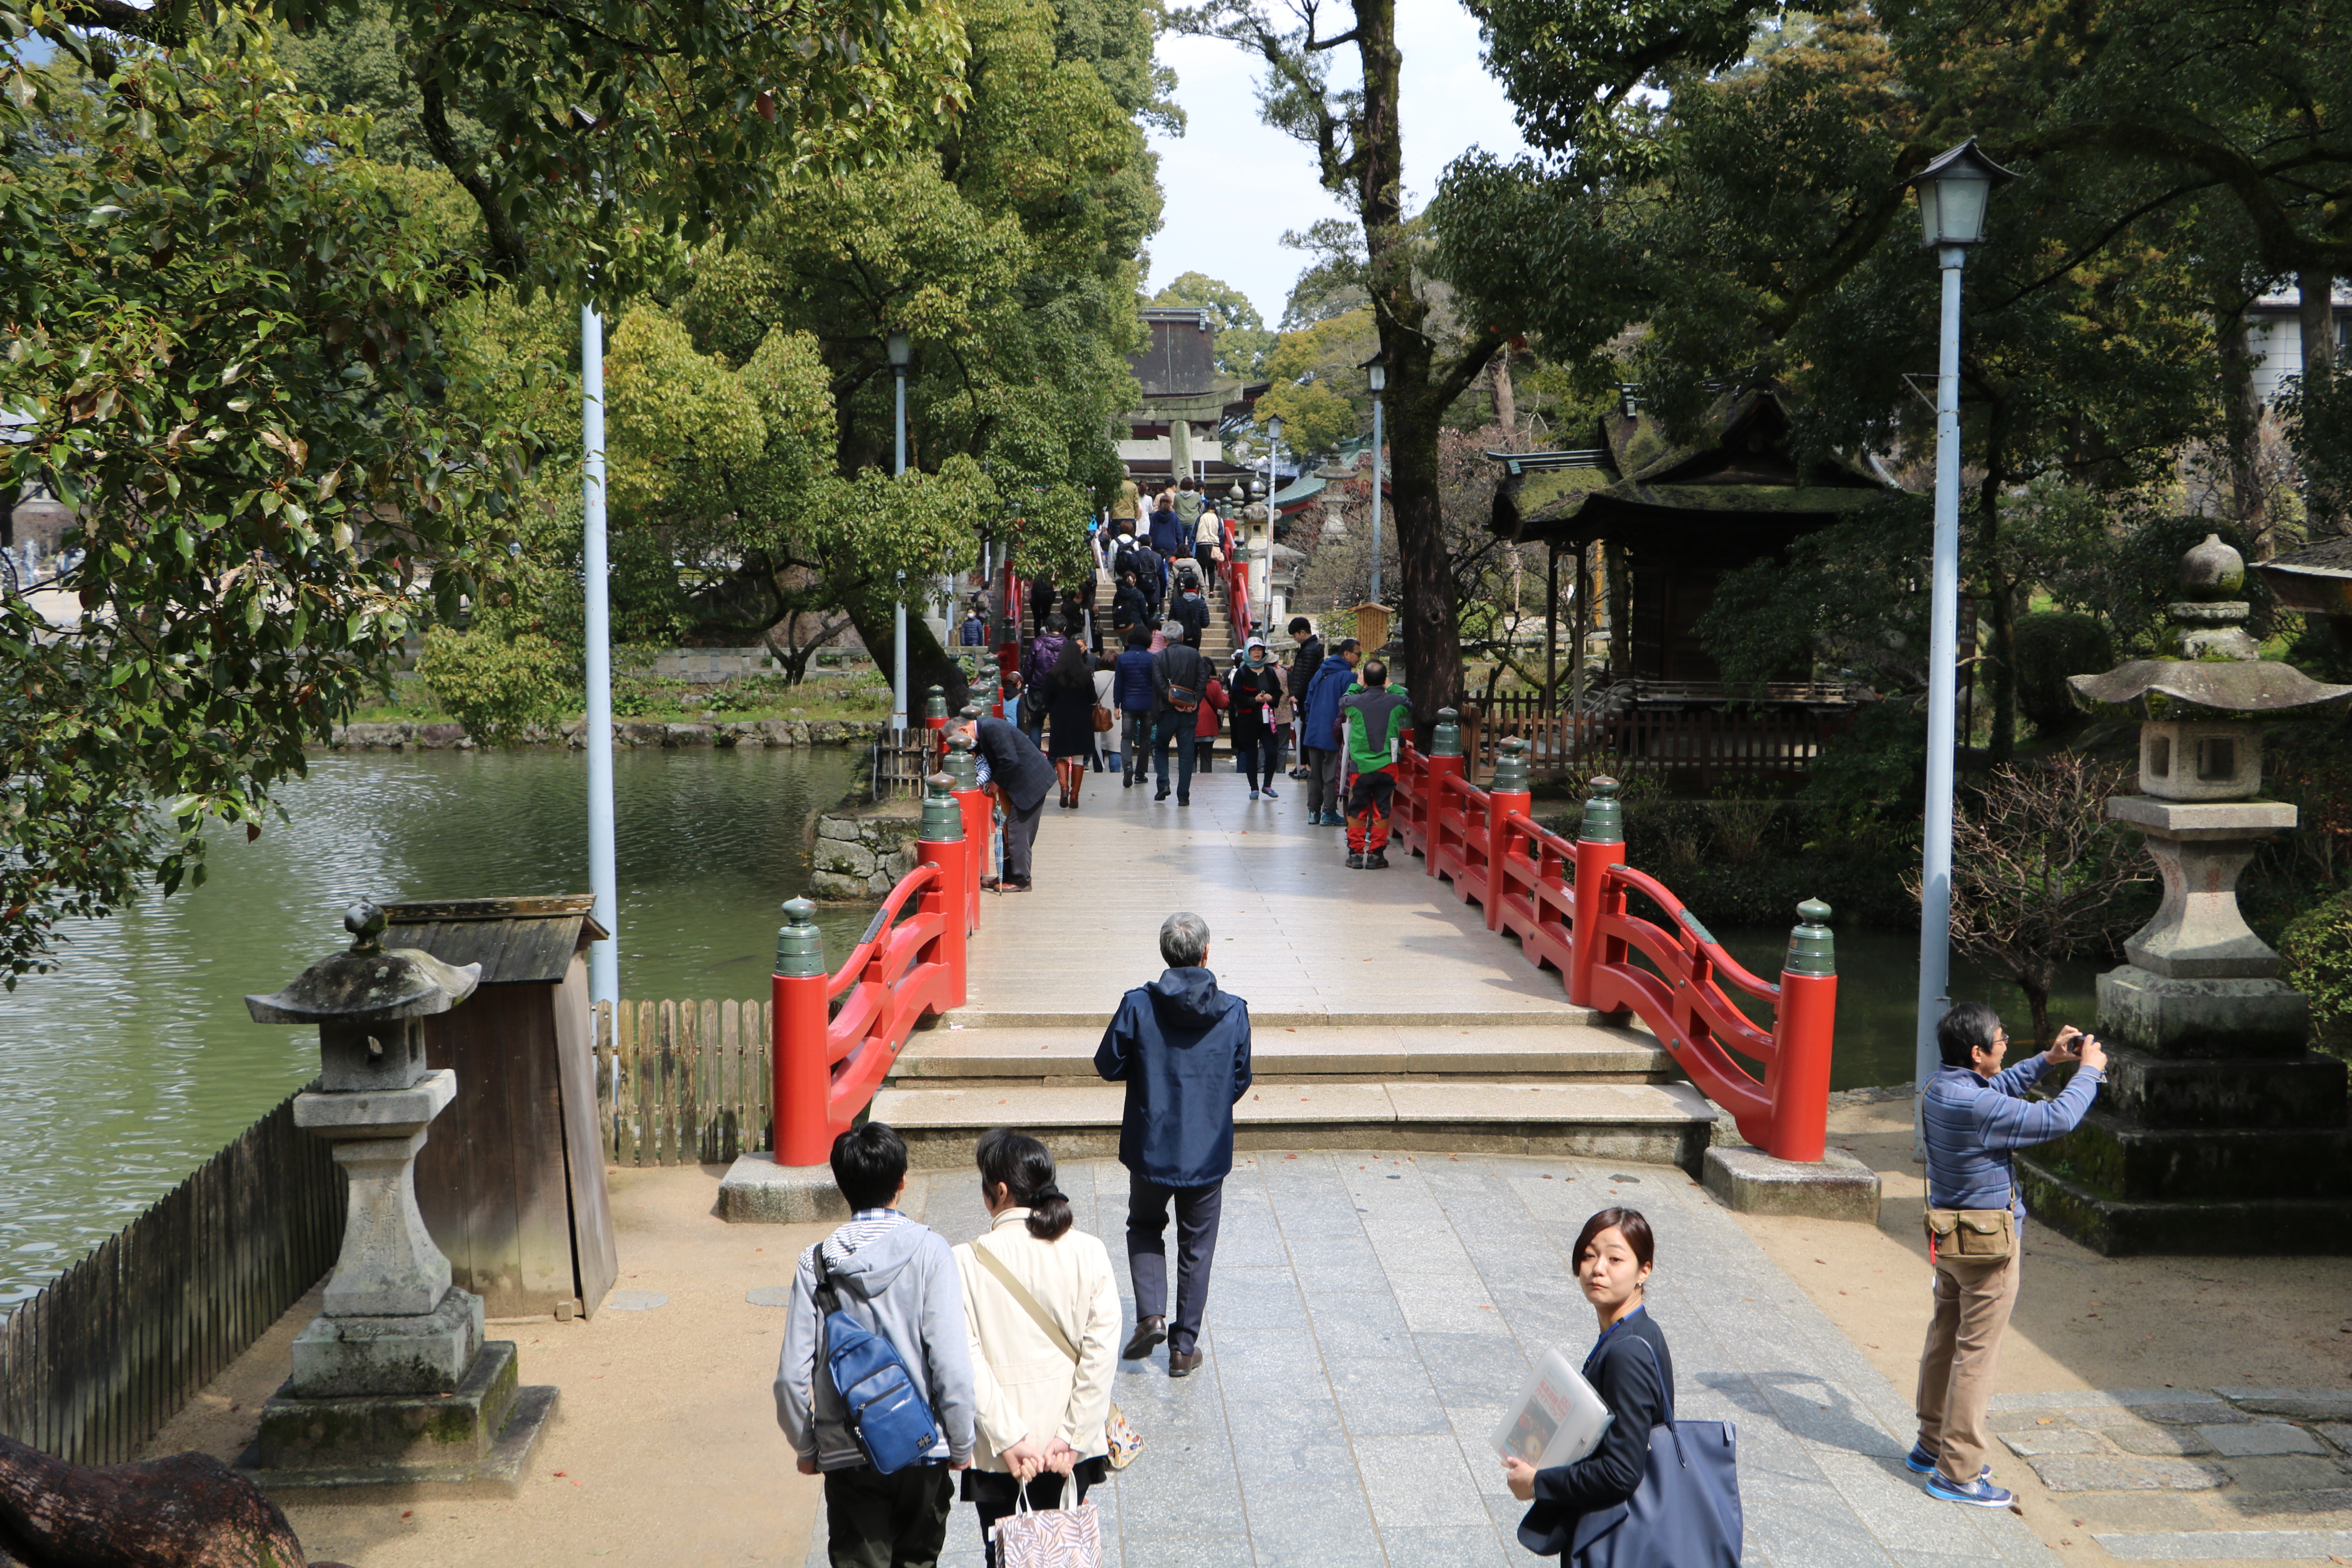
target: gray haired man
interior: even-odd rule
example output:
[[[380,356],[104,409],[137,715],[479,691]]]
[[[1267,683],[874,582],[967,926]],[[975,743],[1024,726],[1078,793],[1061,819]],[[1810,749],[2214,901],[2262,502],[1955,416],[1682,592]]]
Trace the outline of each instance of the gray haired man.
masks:
[[[1168,969],[1158,981],[1126,992],[1094,1058],[1100,1077],[1127,1085],[1118,1158],[1131,1176],[1127,1237],[1138,1324],[1122,1355],[1141,1361],[1165,1338],[1170,1377],[1186,1376],[1202,1363],[1198,1344],[1221,1212],[1222,1184],[1233,1166],[1234,1106],[1251,1085],[1251,1027],[1245,1001],[1222,992],[1205,963],[1211,936],[1199,915],[1183,910],[1168,917],[1160,932],[1160,949]],[[1175,1210],[1179,1247],[1175,1321],[1168,1324],[1165,1235],[1171,1205]]]

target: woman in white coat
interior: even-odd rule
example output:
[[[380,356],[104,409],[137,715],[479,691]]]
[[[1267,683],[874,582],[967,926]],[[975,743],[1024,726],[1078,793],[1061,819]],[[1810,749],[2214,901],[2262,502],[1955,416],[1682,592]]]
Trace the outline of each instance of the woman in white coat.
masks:
[[[1066,1483],[1074,1487],[1073,1506],[1108,1474],[1106,1429],[1122,1318],[1108,1250],[1097,1237],[1074,1230],[1068,1199],[1055,1187],[1054,1159],[1039,1141],[1008,1129],[996,1129],[980,1139],[976,1155],[992,1226],[987,1235],[956,1247],[973,1374],[978,1436],[971,1467],[963,1472],[962,1498],[977,1507],[990,1568],[997,1563],[991,1534],[996,1522],[1015,1510],[1021,1491],[1034,1510],[1059,1508]]]

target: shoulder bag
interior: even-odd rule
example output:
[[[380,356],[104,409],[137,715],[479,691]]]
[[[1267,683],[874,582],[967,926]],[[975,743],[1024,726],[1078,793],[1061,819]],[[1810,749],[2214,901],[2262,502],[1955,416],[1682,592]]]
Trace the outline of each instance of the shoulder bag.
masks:
[[[971,1244],[974,1256],[1003,1287],[1062,1352],[1076,1365],[1083,1360],[1080,1352],[1027,1289],[1020,1283],[1002,1259],[978,1239]],[[1109,1406],[1106,1422],[1108,1464],[1113,1470],[1123,1470],[1139,1453],[1144,1442],[1113,1400]]]
[[[1674,1415],[1674,1393],[1647,1339],[1641,1342],[1657,1369],[1665,1399],[1664,1421],[1651,1429],[1643,1475],[1628,1501],[1580,1518],[1567,1558],[1576,1568],[1738,1568],[1742,1552],[1744,1520],[1737,1477],[1736,1428],[1727,1422],[1677,1422]]]

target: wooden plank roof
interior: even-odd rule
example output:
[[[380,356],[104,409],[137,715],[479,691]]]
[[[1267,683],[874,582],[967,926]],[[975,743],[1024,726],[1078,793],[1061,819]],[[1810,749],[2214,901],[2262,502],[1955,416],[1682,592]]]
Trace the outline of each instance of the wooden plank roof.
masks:
[[[609,934],[592,918],[593,895],[558,895],[542,897],[412,901],[383,906],[389,924],[385,945],[418,949],[451,964],[481,963],[481,984],[561,984],[576,952]]]

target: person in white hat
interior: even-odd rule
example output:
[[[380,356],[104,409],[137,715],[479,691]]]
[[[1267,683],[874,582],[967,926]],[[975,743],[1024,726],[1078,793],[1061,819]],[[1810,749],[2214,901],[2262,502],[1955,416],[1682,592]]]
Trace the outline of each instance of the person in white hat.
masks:
[[[1250,637],[1244,656],[1229,682],[1233,746],[1238,762],[1250,782],[1250,799],[1279,799],[1274,785],[1280,770],[1276,715],[1285,698],[1283,669],[1274,660],[1263,637]]]

